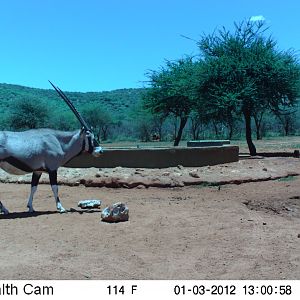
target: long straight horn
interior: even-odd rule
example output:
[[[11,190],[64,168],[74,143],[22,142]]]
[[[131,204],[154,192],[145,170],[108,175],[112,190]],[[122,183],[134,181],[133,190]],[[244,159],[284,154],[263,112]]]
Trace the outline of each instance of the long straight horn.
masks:
[[[82,117],[73,104],[68,98],[61,90],[58,86],[57,88],[49,79],[49,82],[56,91],[60,96],[66,103],[70,108],[81,124],[85,129],[90,131],[91,130],[84,119]]]

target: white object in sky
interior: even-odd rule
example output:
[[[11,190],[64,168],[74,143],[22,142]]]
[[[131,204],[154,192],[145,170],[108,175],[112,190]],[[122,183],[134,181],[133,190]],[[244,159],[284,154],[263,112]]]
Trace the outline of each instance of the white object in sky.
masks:
[[[266,20],[264,16],[263,15],[260,15],[256,16],[252,16],[250,19],[250,21],[255,22],[261,21],[265,21]]]

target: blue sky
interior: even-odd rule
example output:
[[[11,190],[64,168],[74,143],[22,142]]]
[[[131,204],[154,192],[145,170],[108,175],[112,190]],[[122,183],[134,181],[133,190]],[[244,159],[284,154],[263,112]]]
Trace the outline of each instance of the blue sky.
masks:
[[[278,45],[283,49],[293,48],[300,49],[300,0],[275,1],[271,0],[205,0],[105,0],[0,0],[0,82],[43,88],[50,88],[48,78],[62,89],[68,91],[98,91],[128,88],[143,87],[147,70],[155,69],[164,64],[164,59],[177,59],[186,54],[197,54],[198,49],[195,42],[181,37],[184,35],[198,40],[203,33],[211,33],[218,27],[232,28],[234,21],[241,21],[251,17],[262,15],[270,27],[269,33],[278,41]]]

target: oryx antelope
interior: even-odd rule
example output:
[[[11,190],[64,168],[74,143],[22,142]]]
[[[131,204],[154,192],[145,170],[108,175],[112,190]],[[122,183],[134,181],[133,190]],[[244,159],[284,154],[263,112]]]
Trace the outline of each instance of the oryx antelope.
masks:
[[[62,213],[67,211],[63,207],[58,196],[57,175],[57,171],[59,167],[64,165],[73,158],[83,152],[88,152],[97,157],[103,152],[91,129],[76,109],[72,103],[62,91],[50,82],[54,88],[71,109],[82,125],[82,129],[72,132],[66,132],[47,129],[36,129],[20,132],[0,131],[0,167],[7,172],[13,174],[20,175],[28,173],[32,173],[31,190],[27,205],[29,212],[34,212],[32,203],[34,194],[36,192],[38,183],[42,173],[46,171],[49,175],[50,182],[56,203],[57,210]],[[0,211],[5,214],[9,213],[0,200]]]

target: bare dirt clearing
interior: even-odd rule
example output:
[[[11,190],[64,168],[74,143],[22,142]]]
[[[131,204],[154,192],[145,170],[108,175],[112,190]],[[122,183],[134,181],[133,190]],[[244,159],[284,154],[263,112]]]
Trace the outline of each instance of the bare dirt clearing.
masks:
[[[129,208],[129,222],[109,224],[100,221],[100,210],[60,214],[55,212],[55,205],[50,186],[41,184],[35,196],[34,206],[38,213],[30,215],[25,210],[30,184],[0,183],[0,199],[12,213],[8,216],[0,215],[1,240],[0,245],[0,279],[300,279],[300,176],[287,176],[300,174],[300,159],[288,158],[275,158],[271,159],[254,159],[232,164],[200,168],[191,175],[192,169],[174,168],[174,172],[180,172],[184,175],[177,177],[200,181],[193,186],[179,186],[172,188],[147,188],[142,184],[133,189],[119,188],[119,189],[78,186],[61,186],[60,196],[65,207],[80,210],[77,206],[78,201],[85,199],[99,199],[103,201],[102,208],[119,201],[125,202]],[[75,179],[83,177],[99,181],[106,170],[101,170],[101,176],[92,173],[89,178],[86,174],[92,170],[83,170]],[[156,176],[157,180],[175,176],[172,170],[157,170]],[[132,174],[138,170],[123,170],[119,169],[117,173]],[[11,182],[2,173],[0,179],[4,182]],[[215,186],[204,186],[211,181]],[[68,177],[65,173],[61,173],[61,178]],[[244,183],[240,184],[224,184],[229,182]],[[252,180],[268,180],[266,181],[247,182]],[[73,181],[73,175],[67,179]],[[161,173],[170,172],[168,176]],[[234,181],[243,178],[247,180]]]

